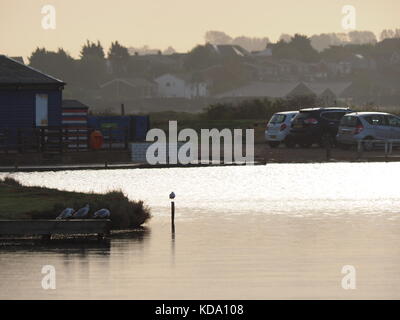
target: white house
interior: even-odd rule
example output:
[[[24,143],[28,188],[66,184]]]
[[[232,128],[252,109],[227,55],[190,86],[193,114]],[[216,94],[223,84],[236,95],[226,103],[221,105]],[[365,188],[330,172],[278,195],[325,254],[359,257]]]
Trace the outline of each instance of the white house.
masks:
[[[190,99],[200,97],[204,97],[208,96],[208,86],[206,82],[202,80],[196,80],[192,77],[185,75],[181,75],[171,74],[167,73],[153,80],[157,83],[158,90],[158,94],[160,97],[171,98],[175,97],[178,98],[185,98]]]

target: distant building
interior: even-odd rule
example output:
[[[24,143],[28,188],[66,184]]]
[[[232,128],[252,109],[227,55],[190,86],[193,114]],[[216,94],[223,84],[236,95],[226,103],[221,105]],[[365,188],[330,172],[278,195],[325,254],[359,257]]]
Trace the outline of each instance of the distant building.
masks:
[[[210,44],[209,47],[213,49],[216,54],[222,57],[246,57],[251,56],[251,53],[249,52],[245,49],[238,45],[233,45],[229,44],[223,45]]]
[[[0,128],[28,128],[46,126],[61,126],[62,102],[62,91],[65,84],[64,82],[44,73],[27,66],[20,62],[7,57],[0,54]]]
[[[314,93],[311,90],[303,85],[299,82],[252,82],[252,83],[236,89],[223,93],[217,95],[216,98],[231,98],[235,97],[250,98],[285,98],[291,95],[298,94],[305,95]]]
[[[147,98],[151,98],[155,96],[157,91],[157,85],[155,82],[142,78],[117,78],[100,85],[101,95],[105,99],[118,101],[126,99]]]
[[[351,86],[351,82],[316,82],[312,83],[302,82],[253,82],[245,86],[217,95],[216,98],[248,98],[246,99],[255,98],[287,98],[293,96],[310,95],[314,95],[319,99],[320,103],[326,106],[334,106],[338,100],[341,100],[344,92]]]
[[[185,98],[189,99],[208,96],[208,86],[206,82],[202,80],[196,80],[194,76],[185,75],[169,74],[169,73],[161,76],[153,80],[157,83],[158,89],[158,96],[166,98]]]
[[[320,103],[327,107],[336,105],[338,101],[346,100],[344,93],[351,87],[352,83],[350,82],[314,82],[312,83],[305,83],[316,95],[318,98]]]

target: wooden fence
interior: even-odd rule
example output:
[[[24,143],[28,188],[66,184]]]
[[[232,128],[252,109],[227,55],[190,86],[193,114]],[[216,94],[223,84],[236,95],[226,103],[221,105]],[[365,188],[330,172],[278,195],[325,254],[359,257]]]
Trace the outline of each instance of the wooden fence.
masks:
[[[89,142],[93,128],[56,127],[46,126],[48,127],[30,128],[22,128],[14,129],[0,128],[0,152],[7,153],[11,152],[26,153],[34,152],[47,153],[80,152],[90,150]],[[129,141],[129,132],[125,129],[120,129],[108,128],[102,130],[104,141],[102,148],[104,150],[127,150]]]

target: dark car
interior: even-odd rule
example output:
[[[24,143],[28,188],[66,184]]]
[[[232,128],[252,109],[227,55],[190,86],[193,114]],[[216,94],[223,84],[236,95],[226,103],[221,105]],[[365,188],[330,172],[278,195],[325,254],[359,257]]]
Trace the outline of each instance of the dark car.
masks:
[[[347,108],[311,108],[307,109],[301,109],[298,115],[292,120],[291,129],[287,138],[288,142],[285,144],[292,147],[298,144],[303,147],[309,147],[313,144],[316,143],[322,146],[326,146],[328,142],[331,146],[336,143],[336,137],[340,121],[345,114],[353,112],[353,111]]]

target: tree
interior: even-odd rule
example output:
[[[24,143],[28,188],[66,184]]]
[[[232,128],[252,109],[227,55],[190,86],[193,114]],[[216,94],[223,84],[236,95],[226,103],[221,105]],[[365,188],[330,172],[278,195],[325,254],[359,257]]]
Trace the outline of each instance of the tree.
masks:
[[[237,37],[233,39],[232,44],[238,45],[242,47],[251,52],[252,51],[259,51],[265,49],[268,43],[269,43],[269,39],[267,37],[263,38],[240,36],[242,37]]]
[[[313,48],[320,52],[334,45],[339,45],[344,44],[343,40],[335,33],[326,33],[328,34],[323,34],[315,35],[311,36],[310,41],[311,39],[311,44]]]
[[[382,41],[386,39],[396,38],[400,38],[400,29],[394,29],[396,30],[389,29],[385,29],[381,32],[380,36],[380,40]]]
[[[80,74],[79,81],[82,86],[88,88],[95,88],[105,80],[106,74],[106,65],[103,47],[102,46],[99,41],[96,43],[88,41],[83,45],[81,52],[81,58],[79,62],[79,68]]]
[[[314,62],[319,60],[319,55],[317,51],[311,46],[311,40],[306,36],[296,34],[288,43],[282,39],[275,44],[268,46],[272,48],[273,56],[282,59],[292,59],[307,62]]]
[[[31,55],[29,58],[29,65],[32,67],[42,71],[52,76],[60,79],[66,82],[70,82],[74,81],[75,77],[75,61],[64,49],[60,48],[56,52],[48,51],[44,48],[37,48]]]
[[[176,51],[172,46],[170,46],[162,52],[164,53],[162,54],[167,55],[171,55],[177,52]]]
[[[126,72],[129,61],[130,56],[127,48],[120,45],[117,40],[116,42],[112,42],[111,46],[108,52],[108,58],[111,63],[113,71],[114,74],[120,76],[124,75]]]
[[[292,37],[288,34],[281,34],[279,40],[279,41],[283,41],[288,43],[289,42],[290,42]]]
[[[206,43],[216,44],[220,45],[227,44],[231,44],[233,39],[230,36],[223,32],[219,31],[207,31],[205,35],[205,39]]]
[[[207,44],[205,45],[199,45],[190,51],[186,57],[184,64],[185,68],[189,70],[199,70],[214,65],[219,62],[219,58],[212,46],[213,45]]]
[[[352,31],[348,33],[349,39],[352,44],[375,44],[377,41],[376,37],[374,33],[370,31]]]
[[[81,59],[84,59],[88,57],[97,57],[103,59],[104,59],[105,56],[103,48],[100,42],[98,41],[97,43],[91,42],[88,39],[87,41],[83,46],[80,53],[81,55]]]
[[[259,51],[265,49],[270,40],[266,37],[262,38],[253,37],[241,36],[234,38],[221,31],[208,31],[205,35],[206,44],[207,43],[218,45],[226,45],[230,44],[234,45],[238,45],[249,51]]]

